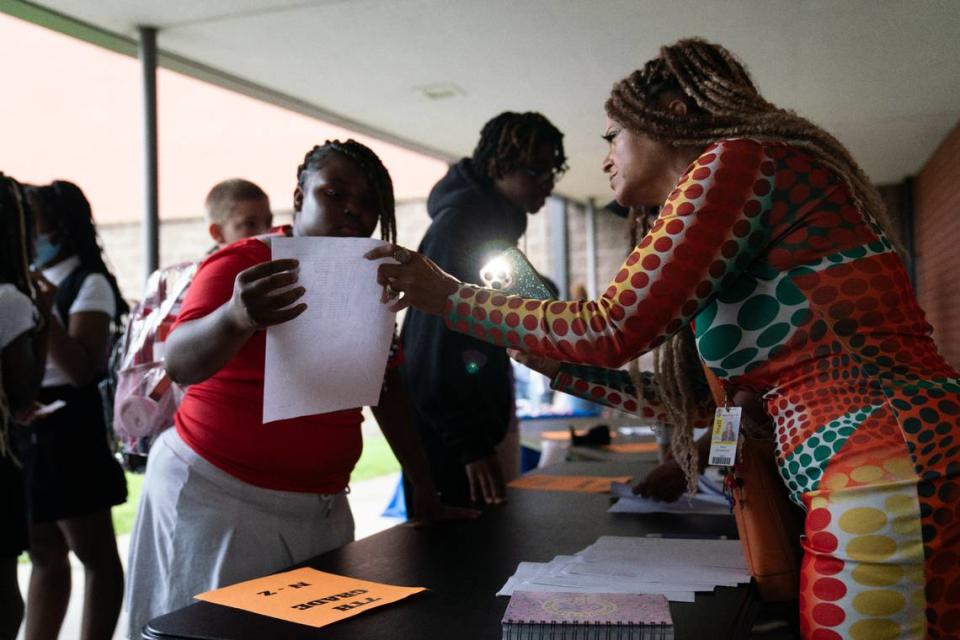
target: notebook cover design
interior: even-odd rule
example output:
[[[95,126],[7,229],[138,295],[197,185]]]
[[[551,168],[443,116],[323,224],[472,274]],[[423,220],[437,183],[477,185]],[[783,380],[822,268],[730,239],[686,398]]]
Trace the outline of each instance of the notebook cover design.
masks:
[[[583,594],[573,593],[516,591],[512,596],[503,618],[502,624],[555,623],[594,625],[672,625],[668,600],[661,594]]]

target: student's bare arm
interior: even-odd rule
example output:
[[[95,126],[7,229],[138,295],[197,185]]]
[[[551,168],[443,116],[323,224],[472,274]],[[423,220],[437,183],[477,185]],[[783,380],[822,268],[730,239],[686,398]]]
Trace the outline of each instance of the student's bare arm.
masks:
[[[415,426],[404,379],[399,369],[395,368],[387,372],[385,381],[386,389],[381,395],[378,406],[371,408],[394,453],[414,487],[413,503],[416,519],[421,520],[433,521],[464,519],[472,519],[480,514],[476,510],[455,508],[441,505],[437,497],[428,460],[423,452]]]
[[[15,411],[29,410],[35,400],[43,379],[48,348],[48,337],[52,319],[51,312],[57,289],[39,273],[35,273],[31,275],[35,285],[36,295],[34,302],[41,318],[39,330],[25,332],[9,343],[0,356],[4,389],[11,409]]]
[[[71,313],[66,327],[56,320],[49,321],[48,344],[48,355],[60,368],[74,386],[83,386],[95,380],[105,368],[108,356],[111,317],[106,313],[98,311]]]
[[[387,440],[410,481],[417,486],[433,488],[432,476],[428,461],[423,453],[413,421],[411,407],[406,393],[405,382],[397,367],[387,371],[385,382],[386,389],[381,395],[379,404],[371,408]]]
[[[168,337],[165,354],[165,367],[171,378],[178,383],[186,385],[198,383],[213,375],[232,359],[255,332],[266,327],[288,321],[300,315],[306,308],[306,303],[294,304],[304,293],[303,287],[295,287],[277,294],[277,289],[284,289],[297,282],[298,261],[285,259],[265,262],[240,272],[235,279],[233,294],[229,300],[206,316],[180,324]]]
[[[0,356],[0,363],[5,393],[11,409],[17,411],[28,409],[34,402],[44,374],[46,334],[40,333],[24,332],[5,347]]]

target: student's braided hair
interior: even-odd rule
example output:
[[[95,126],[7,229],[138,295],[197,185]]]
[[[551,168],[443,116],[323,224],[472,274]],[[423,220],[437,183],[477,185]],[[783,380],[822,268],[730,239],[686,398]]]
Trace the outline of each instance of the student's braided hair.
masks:
[[[107,280],[114,294],[116,305],[115,322],[119,323],[128,312],[129,308],[120,291],[115,277],[106,264],[89,202],[79,187],[72,182],[57,180],[48,185],[28,188],[28,192],[36,195],[42,203],[44,219],[49,221],[50,225],[58,230],[60,241],[74,254],[79,258],[80,267],[90,272],[102,274]]]
[[[480,139],[473,153],[472,162],[477,177],[489,182],[516,169],[529,166],[533,161],[537,151],[542,145],[547,144],[553,149],[551,169],[558,175],[567,169],[566,158],[563,145],[563,134],[542,114],[535,112],[518,113],[514,112],[504,112],[487,122],[482,129]]]
[[[32,217],[27,206],[23,189],[17,181],[0,173],[0,283],[11,284],[34,300],[35,294],[29,275],[33,241]],[[18,463],[10,445],[9,431],[10,421],[10,408],[2,382],[2,372],[0,372],[0,458],[10,456],[14,463]]]
[[[32,260],[33,236],[33,221],[28,209],[23,187],[13,178],[0,173],[0,282],[12,284],[24,294],[33,297],[33,289],[29,274],[29,266]]]
[[[320,168],[324,160],[332,154],[339,154],[355,162],[366,176],[376,195],[379,212],[381,239],[392,243],[396,241],[395,201],[391,177],[379,157],[368,147],[352,138],[345,141],[335,140],[328,140],[322,145],[317,145],[305,154],[304,160],[297,168],[297,183],[303,189],[306,183],[306,177],[309,172]]]
[[[806,151],[843,180],[858,208],[877,224],[891,243],[900,251],[899,245],[880,195],[844,146],[832,135],[790,110],[780,108],[762,98],[745,67],[732,53],[723,47],[698,38],[689,38],[661,48],[660,56],[649,61],[643,67],[615,84],[605,106],[608,116],[626,128],[678,146],[704,146],[723,139],[750,138],[763,142],[781,142]],[[688,113],[680,116],[667,108],[668,101],[678,96],[688,105]]]

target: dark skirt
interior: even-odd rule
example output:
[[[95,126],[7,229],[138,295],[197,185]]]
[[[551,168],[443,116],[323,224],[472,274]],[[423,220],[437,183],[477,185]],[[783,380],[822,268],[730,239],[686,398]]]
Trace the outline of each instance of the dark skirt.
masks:
[[[0,557],[15,557],[27,549],[27,532],[23,477],[21,469],[16,465],[10,456],[0,456],[0,524]]]
[[[23,464],[29,522],[42,523],[88,515],[125,502],[127,496],[125,476],[111,449],[99,394],[95,383],[84,387],[63,386],[43,387],[38,400],[45,405],[60,399],[66,402],[66,406],[34,423],[20,433],[19,450]]]

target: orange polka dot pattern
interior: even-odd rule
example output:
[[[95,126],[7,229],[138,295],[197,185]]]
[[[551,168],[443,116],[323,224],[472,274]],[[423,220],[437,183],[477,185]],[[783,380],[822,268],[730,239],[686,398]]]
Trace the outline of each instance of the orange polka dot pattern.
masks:
[[[801,611],[805,639],[913,637],[960,638],[960,381],[939,354],[901,262],[878,226],[855,206],[845,185],[804,152],[785,145],[733,139],[712,145],[690,166],[665,204],[652,230],[633,251],[599,300],[588,302],[534,301],[464,285],[446,301],[447,326],[491,342],[580,365],[616,368],[659,344],[685,324],[693,324],[701,357],[723,381],[760,393],[774,422],[779,470],[794,499],[807,508]],[[564,370],[563,388],[635,413],[645,405],[623,384],[599,384],[596,374]]]

